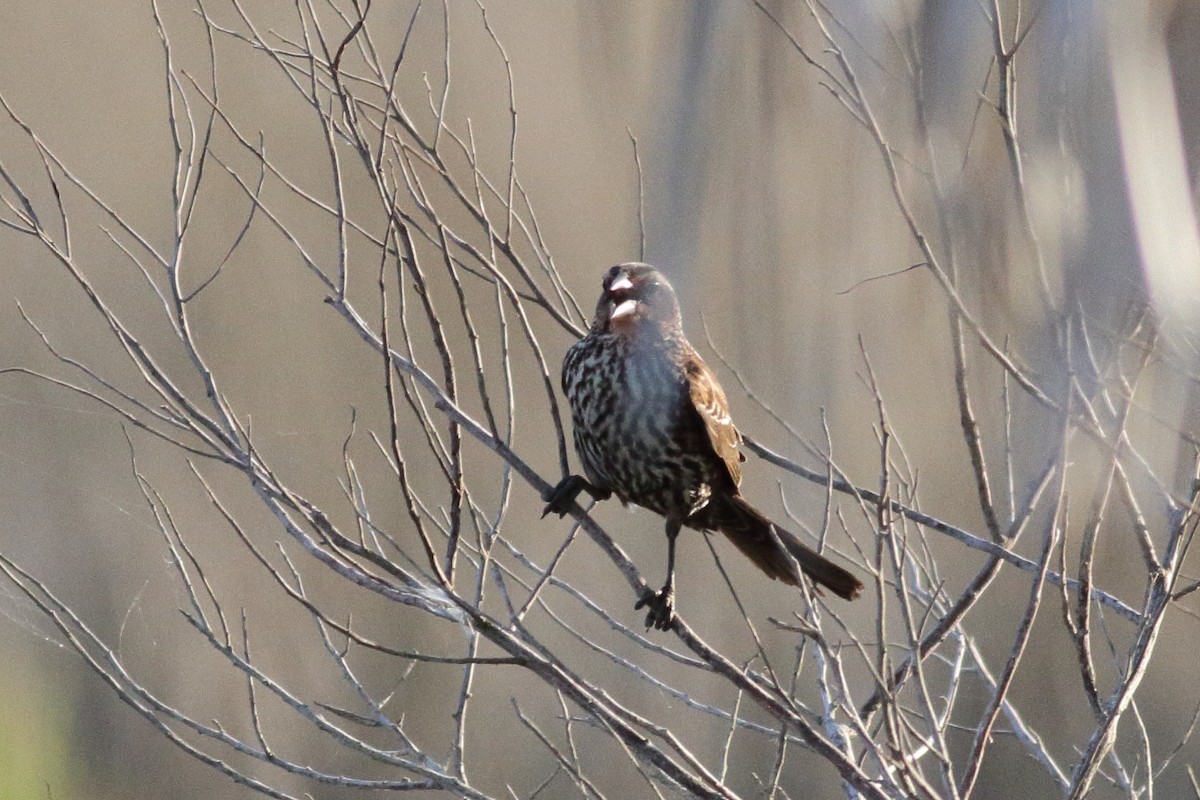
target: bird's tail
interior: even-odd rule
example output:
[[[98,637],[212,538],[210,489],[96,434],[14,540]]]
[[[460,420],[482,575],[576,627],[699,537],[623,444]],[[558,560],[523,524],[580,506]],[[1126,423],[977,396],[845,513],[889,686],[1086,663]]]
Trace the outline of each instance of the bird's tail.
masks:
[[[729,496],[713,496],[695,520],[702,527],[720,531],[744,554],[767,575],[790,585],[799,585],[799,577],[795,565],[812,580],[845,599],[855,599],[864,587],[858,577],[801,543],[794,534],[776,525],[739,495]]]

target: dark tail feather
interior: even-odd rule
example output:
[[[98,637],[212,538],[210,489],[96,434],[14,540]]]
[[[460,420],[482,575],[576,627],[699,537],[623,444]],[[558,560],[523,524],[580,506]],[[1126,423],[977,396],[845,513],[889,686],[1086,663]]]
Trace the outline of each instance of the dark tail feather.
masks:
[[[732,543],[769,577],[780,580],[790,585],[799,585],[799,576],[795,569],[795,563],[812,580],[848,601],[860,595],[863,585],[856,576],[806,546],[791,533],[775,524],[738,495],[713,497],[696,519],[697,526],[721,531]]]

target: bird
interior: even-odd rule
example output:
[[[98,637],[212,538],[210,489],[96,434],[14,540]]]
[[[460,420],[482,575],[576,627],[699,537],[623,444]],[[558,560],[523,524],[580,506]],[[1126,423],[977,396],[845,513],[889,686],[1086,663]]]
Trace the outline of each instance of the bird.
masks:
[[[682,528],[721,532],[768,577],[798,587],[802,573],[847,601],[859,596],[864,586],[855,575],[813,550],[750,504],[741,493],[742,438],[731,417],[727,397],[715,374],[688,341],[683,331],[680,308],[673,287],[657,269],[645,263],[627,262],[607,269],[593,319],[586,335],[565,352],[560,383],[571,411],[574,445],[585,475],[569,474],[544,496],[546,514],[566,515],[582,490],[602,501],[614,495],[624,504],[644,507],[664,517],[667,542],[667,576],[661,591],[645,590],[634,609],[647,608],[646,627],[667,631],[675,624],[675,542]]]

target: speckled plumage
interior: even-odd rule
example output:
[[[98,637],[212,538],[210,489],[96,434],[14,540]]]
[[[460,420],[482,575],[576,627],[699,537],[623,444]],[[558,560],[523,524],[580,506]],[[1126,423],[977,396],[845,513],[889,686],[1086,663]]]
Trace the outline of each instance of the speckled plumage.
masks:
[[[699,416],[690,407],[688,377],[682,365],[692,353],[685,340],[667,339],[646,342],[608,333],[593,333],[570,348],[564,361],[563,388],[572,410],[575,447],[590,483],[614,492],[623,502],[632,502],[666,516],[679,507],[696,511],[706,503],[714,486],[733,487],[727,464],[712,451]]]
[[[685,338],[673,289],[661,274],[648,265],[633,263],[615,266],[606,273],[595,316],[588,334],[568,350],[563,362],[562,387],[571,408],[575,446],[587,478],[566,477],[550,497],[547,512],[564,513],[579,491],[586,488],[600,500],[614,493],[620,500],[650,509],[667,518],[668,576],[662,592],[644,597],[638,606],[650,605],[647,624],[666,629],[673,619],[674,542],[680,527],[720,531],[769,576],[797,586],[800,570],[846,599],[857,596],[862,584],[851,574],[803,545],[794,535],[774,525],[740,496],[741,437],[729,416],[727,399],[715,376]]]

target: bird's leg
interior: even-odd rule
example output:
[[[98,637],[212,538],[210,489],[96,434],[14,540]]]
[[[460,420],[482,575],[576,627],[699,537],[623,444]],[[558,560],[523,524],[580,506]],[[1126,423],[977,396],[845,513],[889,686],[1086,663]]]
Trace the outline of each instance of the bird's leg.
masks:
[[[675,620],[674,607],[674,581],[676,540],[682,527],[682,519],[675,515],[667,516],[665,529],[668,541],[667,574],[665,583],[661,590],[656,593],[648,590],[635,605],[635,611],[647,606],[648,610],[645,623],[647,628],[653,627],[665,631],[670,629]]]
[[[580,492],[586,489],[596,500],[605,500],[613,494],[610,490],[602,489],[590,483],[580,475],[569,475],[564,478],[542,498],[547,504],[542,513],[543,518],[550,513],[555,513],[561,518],[567,513]]]

